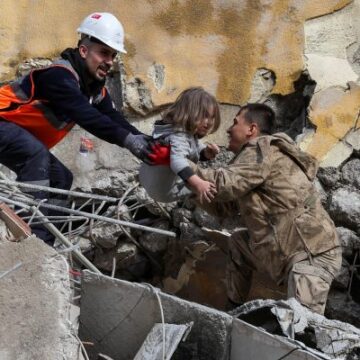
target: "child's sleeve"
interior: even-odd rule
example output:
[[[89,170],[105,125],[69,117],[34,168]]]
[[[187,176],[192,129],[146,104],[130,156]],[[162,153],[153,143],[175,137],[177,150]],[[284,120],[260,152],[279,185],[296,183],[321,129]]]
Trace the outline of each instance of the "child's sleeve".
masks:
[[[170,154],[170,167],[173,172],[182,178],[185,182],[190,176],[194,175],[194,171],[190,167],[187,159],[188,159],[190,152],[190,145],[189,140],[187,134],[179,132],[180,133],[175,133],[169,136],[170,143],[171,147]]]

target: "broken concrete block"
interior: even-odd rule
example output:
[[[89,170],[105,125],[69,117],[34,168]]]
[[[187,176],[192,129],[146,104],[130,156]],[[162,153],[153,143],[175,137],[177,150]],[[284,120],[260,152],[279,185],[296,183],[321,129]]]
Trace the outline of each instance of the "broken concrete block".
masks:
[[[337,227],[336,229],[341,243],[343,254],[344,257],[349,258],[354,255],[353,254],[354,250],[360,248],[360,237],[353,231],[344,227]]]
[[[326,167],[324,168],[319,168],[317,175],[317,177],[320,181],[325,187],[326,188],[334,188],[338,184],[341,179],[341,174],[339,170],[335,167]]]
[[[336,276],[331,286],[337,289],[341,289],[344,291],[346,291],[348,287],[350,278],[350,274],[349,263],[344,259],[343,258],[341,268],[339,272]]]
[[[302,348],[307,350],[322,359],[324,354],[331,358],[344,358],[349,352],[360,347],[360,330],[354,326],[337,320],[330,320],[323,316],[314,312],[303,306],[295,298],[291,298],[285,301],[283,300],[278,301],[270,300],[255,300],[247,303],[238,308],[234,311],[234,315],[239,318],[256,326],[259,326],[274,334],[282,334],[292,340],[298,340],[297,344]],[[305,334],[315,334],[311,338]]]
[[[188,242],[190,243],[194,241],[201,240],[205,240],[206,238],[202,230],[198,226],[193,223],[189,223],[185,222],[184,223],[180,223],[180,232],[181,230],[180,240],[186,243]]]
[[[349,298],[345,292],[336,290],[332,290],[329,295],[325,312],[326,316],[332,319],[341,319],[342,321],[350,323],[359,328],[360,328],[360,316],[359,318],[360,310],[360,304]]]
[[[221,227],[219,222],[218,219],[208,213],[199,207],[197,207],[193,213],[193,218],[195,223],[200,227],[205,227],[211,229],[218,229]]]
[[[18,243],[8,242],[0,243],[0,253],[7,255],[0,257],[0,281],[0,356],[1,360],[24,359],[52,359],[56,360],[73,359],[78,359],[79,344],[73,335],[69,319],[71,293],[69,274],[69,268],[65,258],[57,254],[55,250],[48,246],[42,241],[32,236]],[[17,268],[13,268],[15,264],[20,264]],[[5,274],[11,268],[15,269]]]
[[[352,130],[346,135],[345,140],[349,145],[351,145],[354,150],[360,150],[360,129],[356,129],[358,130]]]
[[[360,190],[360,175],[359,177],[360,171],[360,159],[353,159],[349,161],[342,167],[342,177],[345,183]]]
[[[161,322],[160,309],[154,288],[143,284],[131,283],[84,271],[82,282],[82,297],[80,319],[80,339],[94,342],[94,346],[88,349],[90,357],[96,358],[96,354],[100,352],[118,360],[133,359],[138,350],[155,323]],[[193,303],[159,292],[161,303],[166,323],[179,324],[194,323],[191,331],[185,342],[181,343],[173,357],[174,360],[185,359],[216,360],[228,360],[232,317],[225,313]]]
[[[136,245],[132,243],[126,242],[120,242],[118,246],[114,248],[110,249],[96,249],[95,252],[94,265],[105,271],[110,272],[112,271],[114,264],[114,260],[117,269],[124,269],[130,266],[141,262],[142,258]]]
[[[13,239],[13,235],[10,232],[8,228],[4,222],[0,219],[0,243],[4,242],[8,242],[8,241]]]
[[[321,167],[325,167],[332,166],[338,167],[342,164],[351,156],[353,152],[353,148],[350,145],[343,141],[340,141],[336,142],[335,140],[335,145],[333,146],[322,160],[320,164]]]
[[[190,210],[183,208],[174,208],[172,212],[173,225],[176,227],[179,227],[181,222],[190,222],[192,218],[192,213]]]
[[[324,359],[299,348],[298,344],[291,343],[284,338],[268,333],[260,328],[257,328],[238,319],[234,319],[233,326],[232,335],[230,360],[249,359],[273,360],[276,359],[299,360],[317,360]]]
[[[154,253],[157,252],[162,252],[166,250],[169,237],[166,235],[155,233],[147,232],[142,235],[138,239],[141,245],[147,250]],[[159,229],[169,230],[170,226],[168,221],[160,221],[153,225],[153,226]]]
[[[111,248],[115,247],[118,241],[119,237],[119,236],[123,234],[123,230],[122,230],[120,225],[114,224],[106,224],[102,226],[92,229],[91,234],[91,239],[98,245],[104,248],[110,249]]]
[[[359,192],[354,191],[344,188],[340,188],[333,192],[331,198],[331,202],[329,208],[329,212],[332,218],[336,224],[343,225],[347,226],[353,229],[359,228],[360,208],[360,196]]]

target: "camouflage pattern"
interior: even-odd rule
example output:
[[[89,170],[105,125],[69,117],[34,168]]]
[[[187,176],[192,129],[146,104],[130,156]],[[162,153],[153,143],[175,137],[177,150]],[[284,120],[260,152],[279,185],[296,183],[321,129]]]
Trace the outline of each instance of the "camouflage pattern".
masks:
[[[247,227],[248,232],[234,233],[230,241],[228,275],[228,289],[230,299],[235,302],[245,301],[253,269],[268,273],[277,283],[287,281],[290,270],[292,291],[288,294],[294,294],[306,306],[318,300],[303,301],[304,296],[296,294],[293,283],[301,283],[304,289],[304,275],[311,284],[306,291],[310,291],[309,297],[317,296],[311,287],[318,287],[318,280],[310,279],[308,273],[298,276],[299,270],[293,269],[294,265],[306,261],[313,267],[315,259],[320,257],[325,260],[317,262],[314,267],[326,273],[327,290],[323,289],[321,297],[326,299],[329,286],[341,265],[341,257],[340,246],[334,224],[321,204],[313,183],[317,169],[316,159],[300,150],[286,134],[280,133],[270,136],[260,136],[243,146],[228,167],[215,170],[193,167],[197,174],[207,180],[215,183],[218,192],[212,204],[202,206],[208,211],[222,217],[239,213],[243,224]],[[333,258],[326,260],[327,254],[333,249],[337,249]],[[317,269],[312,276],[321,278]]]

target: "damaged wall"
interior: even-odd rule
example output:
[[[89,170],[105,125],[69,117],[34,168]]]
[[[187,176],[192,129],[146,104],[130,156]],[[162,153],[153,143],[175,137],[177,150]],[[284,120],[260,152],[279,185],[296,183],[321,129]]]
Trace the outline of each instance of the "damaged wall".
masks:
[[[342,97],[323,92],[331,86],[342,86],[345,93],[348,81],[356,82],[360,71],[358,37],[360,30],[358,16],[360,4],[358,0],[300,1],[283,0],[201,1],[176,0],[168,1],[146,1],[136,0],[131,2],[110,0],[105,3],[95,0],[87,1],[86,4],[67,0],[54,2],[21,0],[15,3],[9,0],[3,0],[0,18],[0,31],[3,50],[0,59],[0,80],[5,81],[13,78],[18,64],[30,58],[54,58],[66,47],[75,45],[77,40],[76,29],[83,17],[93,11],[111,11],[120,18],[126,30],[126,46],[128,54],[122,57],[120,66],[115,69],[113,76],[115,87],[122,83],[122,92],[115,89],[117,105],[122,104],[118,98],[122,93],[125,106],[140,117],[136,123],[145,131],[150,131],[152,121],[141,122],[141,117],[146,115],[155,106],[172,102],[181,90],[193,85],[201,85],[214,94],[224,104],[242,104],[247,101],[263,101],[276,94],[282,101],[270,101],[287,126],[299,118],[304,118],[308,102],[299,110],[290,111],[296,102],[307,96],[308,89],[296,89],[296,82],[306,68],[316,84],[316,91],[336,108],[335,113],[331,110],[331,127],[326,114],[317,114],[317,101],[312,102],[310,120],[319,128],[315,135],[312,131],[302,145],[320,159],[334,156],[330,151],[339,141],[343,159],[350,153],[352,148],[341,142],[349,130],[356,127],[357,103],[356,91],[348,94],[348,101],[353,104],[351,111],[342,105]],[[224,108],[223,117],[226,122],[215,137],[221,144],[227,142],[223,131],[235,113]],[[301,121],[296,133],[300,133],[305,122]],[[337,124],[342,124],[345,116],[346,124],[339,129]]]

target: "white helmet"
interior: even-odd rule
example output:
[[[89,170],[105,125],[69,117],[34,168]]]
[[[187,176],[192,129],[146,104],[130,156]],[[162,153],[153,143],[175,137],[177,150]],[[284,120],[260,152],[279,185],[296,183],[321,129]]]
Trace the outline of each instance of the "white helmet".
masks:
[[[117,18],[113,15],[109,13],[92,13],[84,19],[77,30],[77,32],[93,37],[99,40],[108,46],[120,52],[125,53],[124,44],[124,30],[122,25]]]

